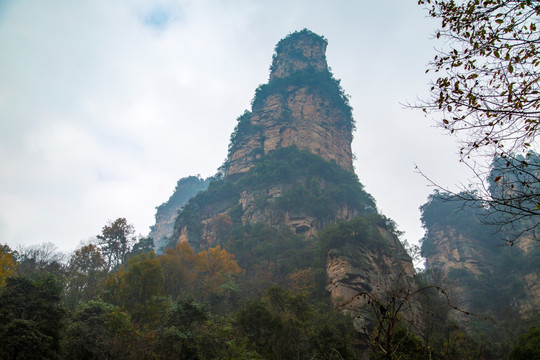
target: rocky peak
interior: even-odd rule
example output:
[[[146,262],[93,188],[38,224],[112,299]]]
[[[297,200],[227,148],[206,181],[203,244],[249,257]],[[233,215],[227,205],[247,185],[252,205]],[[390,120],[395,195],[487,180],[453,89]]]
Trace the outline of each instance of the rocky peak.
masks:
[[[331,74],[327,65],[325,53],[327,43],[326,39],[307,30],[302,30],[291,34],[278,43],[273,59],[269,83],[261,85],[256,91],[251,110],[238,118],[238,123],[231,137],[228,156],[223,168],[225,176],[244,173],[252,168],[256,160],[272,151],[282,148],[294,146],[301,150],[306,150],[328,161],[334,161],[348,171],[353,172],[351,144],[354,122],[348,100],[337,80]]]
[[[270,82],[277,78],[284,78],[296,72],[309,68],[315,69],[317,71],[326,71],[328,68],[325,54],[327,45],[326,39],[306,29],[301,31],[291,34],[283,39],[277,44],[271,68]]]

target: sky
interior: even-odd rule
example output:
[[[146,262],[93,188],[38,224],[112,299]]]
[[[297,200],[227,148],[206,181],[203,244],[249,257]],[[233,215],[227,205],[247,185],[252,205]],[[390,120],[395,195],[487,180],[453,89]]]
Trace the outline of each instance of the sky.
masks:
[[[257,86],[267,82],[274,47],[286,34],[306,28],[328,39],[327,62],[349,97],[357,127],[352,144],[356,173],[368,192],[374,196],[381,212],[395,221],[407,240],[416,244],[423,235],[419,209],[433,189],[415,169],[416,165],[435,182],[451,188],[467,181],[466,167],[459,163],[457,141],[435,126],[435,120],[403,105],[428,96],[426,66],[438,45],[432,37],[437,25],[415,1],[313,0],[102,0],[84,1],[62,0],[0,0],[0,243],[7,243],[12,248],[50,242],[67,252],[94,238],[106,223],[123,216],[144,236],[154,222],[155,207],[168,200],[179,178],[191,175],[212,176],[225,159],[229,140],[238,116],[248,109]]]

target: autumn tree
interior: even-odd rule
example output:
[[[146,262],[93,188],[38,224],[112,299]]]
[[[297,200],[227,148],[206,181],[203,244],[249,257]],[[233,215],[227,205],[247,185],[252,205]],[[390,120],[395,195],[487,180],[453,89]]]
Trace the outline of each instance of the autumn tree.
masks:
[[[173,298],[176,298],[184,293],[193,294],[197,287],[197,283],[199,260],[198,256],[191,248],[187,242],[179,242],[175,248],[167,248],[162,256],[158,257],[164,275],[165,293]]]
[[[201,282],[203,293],[203,298],[207,300],[213,295],[222,295],[225,293],[225,289],[224,285],[228,282],[232,280],[233,277],[238,275],[243,272],[243,271],[234,259],[234,255],[221,248],[220,246],[204,250],[197,254],[199,259],[199,269],[201,273]]]
[[[15,274],[16,262],[11,250],[8,245],[0,245],[0,288],[4,286],[7,278]]]
[[[441,20],[441,27],[436,33],[436,38],[446,41],[444,46],[429,64],[428,69],[436,74],[430,89],[431,97],[417,106],[429,113],[443,113],[439,124],[451,134],[460,135],[461,143],[460,152],[461,158],[474,172],[478,180],[477,198],[467,199],[490,207],[495,211],[532,219],[536,228],[540,223],[540,194],[537,190],[540,176],[540,163],[530,161],[527,155],[517,159],[518,154],[527,154],[537,149],[536,137],[540,120],[540,78],[539,74],[540,58],[538,51],[540,35],[537,25],[540,19],[540,2],[533,0],[419,0],[419,4],[426,7],[431,17]],[[500,183],[505,197],[498,197],[489,191],[490,187],[488,177],[490,170],[488,164],[481,165],[483,157],[487,157],[488,162],[500,158],[498,170],[504,172],[525,173],[528,179],[518,190],[509,184]],[[497,219],[504,225],[507,219]],[[495,182],[502,178],[494,177]]]
[[[109,269],[115,268],[124,263],[128,255],[135,240],[134,234],[135,232],[133,225],[127,223],[126,218],[119,218],[112,222],[102,228],[102,233],[97,237],[102,254],[104,255]]]

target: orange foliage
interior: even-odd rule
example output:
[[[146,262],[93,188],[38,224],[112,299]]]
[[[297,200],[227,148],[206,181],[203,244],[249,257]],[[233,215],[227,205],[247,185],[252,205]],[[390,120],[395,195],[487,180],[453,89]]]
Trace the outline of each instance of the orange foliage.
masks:
[[[301,292],[309,290],[313,288],[315,282],[314,279],[313,268],[309,266],[309,268],[297,270],[292,273],[288,276],[289,283],[292,290],[297,292]]]
[[[187,242],[179,242],[174,250],[170,248],[159,259],[165,279],[165,289],[167,294],[176,297],[185,292],[201,295],[206,297],[212,294],[219,294],[223,293],[223,285],[233,277],[242,273],[243,271],[234,259],[234,255],[221,248],[220,246],[196,253],[193,251]]]
[[[7,278],[14,274],[16,265],[15,261],[13,257],[4,247],[0,246],[0,287],[3,287]]]

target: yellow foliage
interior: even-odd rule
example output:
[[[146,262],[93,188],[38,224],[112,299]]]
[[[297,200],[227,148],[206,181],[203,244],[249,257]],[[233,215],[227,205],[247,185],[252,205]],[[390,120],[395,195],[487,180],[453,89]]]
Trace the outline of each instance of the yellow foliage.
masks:
[[[234,255],[221,248],[222,247],[218,246],[201,252],[198,255],[200,259],[200,266],[202,271],[212,277],[216,276],[225,277],[241,274],[242,270],[234,259]]]
[[[233,277],[242,273],[243,269],[238,265],[234,259],[234,255],[223,249],[219,246],[196,253],[193,251],[187,242],[179,242],[175,249],[168,248],[159,259],[164,275],[165,281],[166,293],[175,297],[187,291],[193,294],[198,293],[207,296],[213,293],[218,294],[223,293],[223,285]]]
[[[11,276],[15,273],[16,263],[12,255],[8,253],[6,249],[0,246],[0,287],[4,286],[7,278]]]
[[[305,291],[313,288],[315,282],[314,279],[313,267],[308,267],[310,268],[297,270],[292,273],[288,277],[289,283],[292,289],[299,292]]]

